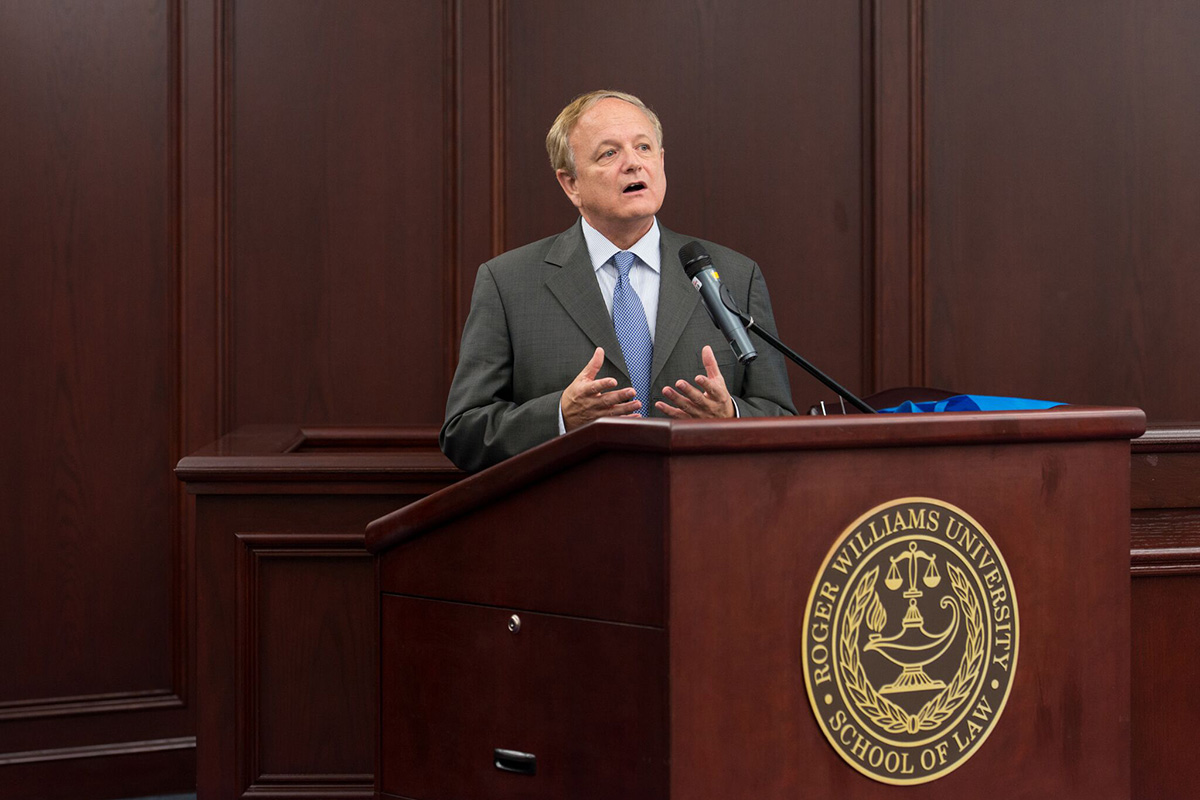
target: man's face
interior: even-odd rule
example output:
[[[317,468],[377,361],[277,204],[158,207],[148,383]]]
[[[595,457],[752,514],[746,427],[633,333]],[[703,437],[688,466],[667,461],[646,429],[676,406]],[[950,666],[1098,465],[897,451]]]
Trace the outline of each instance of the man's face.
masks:
[[[663,151],[660,147],[653,125],[638,107],[616,98],[607,98],[598,102],[579,119],[571,133],[570,140],[577,173],[573,176],[565,170],[558,170],[557,177],[564,191],[590,224],[622,247],[633,242],[618,242],[617,238],[639,237],[645,232],[662,204],[666,187]]]

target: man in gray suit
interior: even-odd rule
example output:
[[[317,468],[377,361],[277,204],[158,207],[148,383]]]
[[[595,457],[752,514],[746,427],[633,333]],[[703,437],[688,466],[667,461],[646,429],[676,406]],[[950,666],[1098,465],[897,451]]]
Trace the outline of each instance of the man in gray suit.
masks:
[[[656,218],[666,190],[662,127],[656,115],[635,96],[599,90],[578,97],[561,112],[547,136],[547,148],[560,185],[581,214],[581,220],[565,232],[504,254],[480,266],[440,438],[442,449],[458,467],[471,471],[482,469],[599,417],[722,418],[795,414],[782,357],[764,343],[756,342],[759,358],[742,366],[712,321],[678,261],[678,249],[691,240],[659,225]],[[774,333],[775,327],[765,282],[755,262],[731,250],[704,241],[723,282],[756,322]]]

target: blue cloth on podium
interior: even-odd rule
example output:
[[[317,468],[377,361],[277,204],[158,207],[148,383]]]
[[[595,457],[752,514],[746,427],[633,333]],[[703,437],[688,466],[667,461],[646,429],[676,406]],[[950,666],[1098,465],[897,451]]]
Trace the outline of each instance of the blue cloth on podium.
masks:
[[[907,401],[897,406],[881,410],[882,413],[905,413],[928,412],[1042,410],[1066,404],[1059,402],[1007,397],[1002,397],[964,394],[954,396],[940,400],[915,403]]]

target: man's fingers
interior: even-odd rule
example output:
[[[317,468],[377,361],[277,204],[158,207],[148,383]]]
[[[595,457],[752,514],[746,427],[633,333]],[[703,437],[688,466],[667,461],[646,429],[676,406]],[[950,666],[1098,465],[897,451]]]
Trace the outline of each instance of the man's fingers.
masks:
[[[708,378],[713,379],[721,378],[722,376],[711,346],[705,345],[702,349],[702,361]]]
[[[659,410],[669,417],[676,419],[688,419],[692,417],[686,412],[659,400],[655,405]]]
[[[683,380],[678,381],[675,387],[664,387],[663,392],[664,398],[674,404],[673,407],[663,402],[655,405],[673,418],[679,419],[690,417],[730,417],[726,406],[731,402],[721,380],[711,381],[705,376],[697,376],[697,382],[708,391],[703,391]]]
[[[674,387],[664,387],[664,395],[670,396],[672,395],[681,396],[685,398],[690,402],[697,405],[703,404],[705,397],[703,392],[685,380],[680,379],[676,383]]]
[[[636,391],[630,387],[624,389],[613,391],[601,391],[593,393],[592,397],[593,399],[592,405],[597,407],[606,408],[610,408],[626,402],[636,397]],[[615,385],[615,379],[611,382]]]
[[[634,417],[641,416],[637,413],[641,406],[641,402],[635,399],[630,401],[614,405],[608,409],[608,413],[614,416]]]
[[[583,379],[582,375],[577,380],[578,395],[582,398],[587,397],[598,397],[616,388],[617,384],[616,378],[608,378],[592,381]]]
[[[600,369],[603,363],[604,357],[604,353],[603,348],[597,347],[589,361],[576,379],[590,381],[594,380]]]
[[[728,392],[723,380],[718,372],[717,378],[711,378],[707,376],[701,375],[696,376],[696,382],[709,398],[722,403],[728,396]]]
[[[581,411],[581,416],[586,420],[590,420],[608,417],[637,417],[641,404],[636,398],[623,402],[617,403],[609,402],[609,398],[618,394],[614,392],[604,397],[606,402],[593,404]]]
[[[695,384],[682,379],[674,385],[663,387],[664,400],[654,404],[656,408],[671,419],[683,419],[699,417],[727,416],[726,406],[730,401],[723,377],[711,346],[705,345],[701,352],[705,374],[695,376]],[[618,382],[615,378],[595,379],[604,361],[604,350],[598,347],[571,388],[575,410],[571,413],[584,420],[607,416],[637,417],[641,405],[632,386],[617,390]]]
[[[691,407],[695,404],[686,396],[668,386],[663,388],[663,397],[672,404],[676,408],[683,406]]]
[[[636,401],[636,390],[630,387],[622,390],[608,393],[603,398],[615,409],[629,406],[631,400],[636,403],[631,410],[637,410],[640,406],[640,401]]]

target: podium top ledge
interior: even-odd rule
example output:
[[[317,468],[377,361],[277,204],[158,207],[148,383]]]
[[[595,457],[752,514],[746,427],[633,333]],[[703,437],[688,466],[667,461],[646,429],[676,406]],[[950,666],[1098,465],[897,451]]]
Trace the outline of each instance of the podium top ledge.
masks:
[[[382,552],[437,525],[443,524],[495,499],[587,459],[609,452],[655,454],[665,457],[743,453],[1023,443],[1110,440],[1131,440],[1146,431],[1145,412],[1136,408],[1065,406],[1043,411],[922,413],[738,419],[734,420],[601,419],[545,443],[376,520],[367,527],[366,546],[373,553]]]

